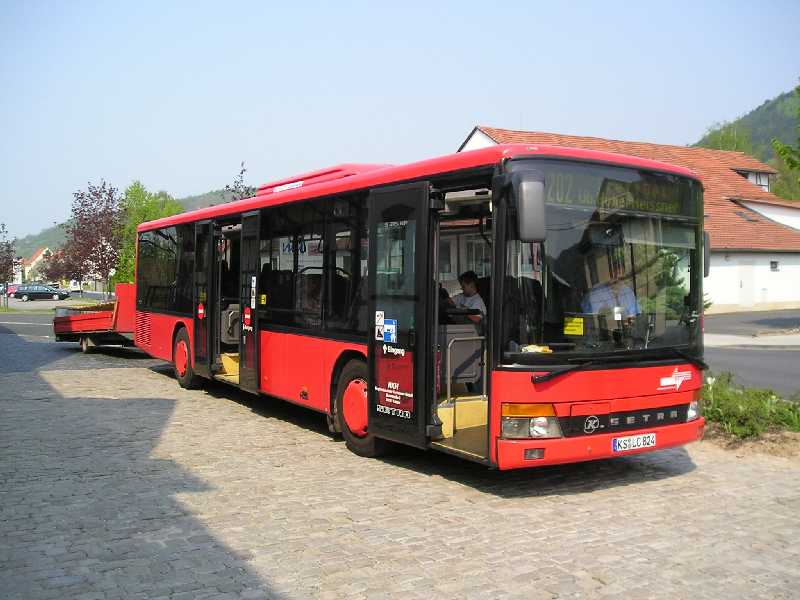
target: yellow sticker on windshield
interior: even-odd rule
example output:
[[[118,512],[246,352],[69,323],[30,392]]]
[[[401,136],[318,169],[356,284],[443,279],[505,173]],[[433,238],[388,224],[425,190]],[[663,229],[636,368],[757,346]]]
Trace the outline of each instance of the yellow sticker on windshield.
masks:
[[[564,322],[564,328],[563,333],[566,335],[584,336],[584,321],[582,317],[565,317]]]

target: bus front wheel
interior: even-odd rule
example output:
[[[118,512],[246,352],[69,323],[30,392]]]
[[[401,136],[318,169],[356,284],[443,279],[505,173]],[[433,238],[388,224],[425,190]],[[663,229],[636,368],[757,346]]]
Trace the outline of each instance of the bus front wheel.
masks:
[[[367,385],[368,377],[366,364],[360,360],[353,360],[346,364],[340,375],[337,385],[336,406],[336,416],[342,435],[349,450],[360,456],[369,457],[376,457],[384,454],[387,449],[387,442],[369,433],[368,428],[368,418]]]
[[[192,367],[190,346],[188,334],[185,328],[181,328],[175,338],[173,353],[173,361],[175,376],[180,386],[186,389],[195,389],[199,387],[200,383],[200,379],[194,372]]]

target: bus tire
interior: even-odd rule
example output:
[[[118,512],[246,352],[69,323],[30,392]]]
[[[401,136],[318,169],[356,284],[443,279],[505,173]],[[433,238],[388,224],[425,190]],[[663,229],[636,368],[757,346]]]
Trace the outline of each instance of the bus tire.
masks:
[[[388,448],[388,442],[369,433],[368,428],[367,384],[368,376],[366,364],[360,360],[350,360],[341,371],[336,388],[336,418],[347,447],[352,452],[363,457],[376,457],[385,454]]]
[[[199,387],[201,382],[199,377],[194,372],[191,360],[191,347],[186,329],[182,327],[178,332],[175,338],[173,349],[173,363],[175,376],[180,386],[185,389],[195,389]]]

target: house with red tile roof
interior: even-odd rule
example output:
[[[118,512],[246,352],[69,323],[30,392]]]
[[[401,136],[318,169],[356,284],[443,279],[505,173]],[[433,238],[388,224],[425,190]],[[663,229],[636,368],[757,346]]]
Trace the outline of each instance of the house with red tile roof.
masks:
[[[498,144],[515,143],[575,147],[629,155],[663,162],[689,168],[701,178],[704,188],[705,230],[709,233],[711,242],[711,275],[704,281],[704,288],[713,303],[708,312],[717,312],[800,307],[800,203],[782,200],[769,192],[770,176],[776,173],[770,166],[743,153],[702,148],[605,139],[593,137],[513,130],[475,126],[458,150],[466,151]]]
[[[21,262],[22,279],[28,279],[30,275],[42,262],[50,252],[49,248],[45,247],[43,248],[39,248],[32,254],[30,258],[24,258]]]

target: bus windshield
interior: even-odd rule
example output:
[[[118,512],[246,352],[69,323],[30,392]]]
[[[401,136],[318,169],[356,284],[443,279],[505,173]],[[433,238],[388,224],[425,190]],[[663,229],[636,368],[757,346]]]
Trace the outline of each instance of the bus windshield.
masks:
[[[526,244],[518,239],[517,215],[512,199],[506,208],[505,268],[501,314],[501,362],[507,364],[578,363],[583,360],[602,361],[603,357],[628,357],[632,359],[675,358],[667,349],[678,349],[696,356],[702,352],[700,315],[702,311],[702,197],[699,183],[674,175],[598,164],[532,159],[512,161],[508,168],[535,170],[545,181],[546,241]]]

